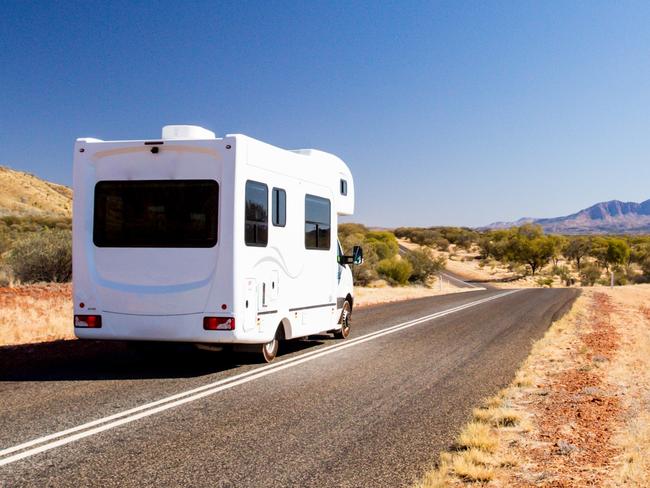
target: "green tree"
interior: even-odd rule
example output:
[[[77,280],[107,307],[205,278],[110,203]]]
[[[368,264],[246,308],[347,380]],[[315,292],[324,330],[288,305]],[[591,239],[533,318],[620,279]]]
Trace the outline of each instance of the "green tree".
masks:
[[[573,237],[569,239],[564,248],[563,253],[568,260],[575,261],[577,269],[580,270],[581,266],[581,262],[584,257],[589,255],[591,248],[591,241],[587,237],[581,236]]]
[[[549,244],[552,250],[552,254],[551,258],[555,266],[558,266],[558,261],[562,254],[562,251],[566,245],[567,239],[562,236],[556,235],[550,235],[546,238],[549,240]]]
[[[533,277],[537,270],[548,264],[552,257],[554,252],[554,243],[547,237],[535,232],[531,232],[531,228],[527,227],[518,231],[517,235],[513,236],[510,248],[510,259],[515,262],[529,266]]]
[[[609,266],[623,265],[627,263],[630,255],[630,248],[628,244],[625,240],[618,238],[609,238],[606,254],[606,261]]]

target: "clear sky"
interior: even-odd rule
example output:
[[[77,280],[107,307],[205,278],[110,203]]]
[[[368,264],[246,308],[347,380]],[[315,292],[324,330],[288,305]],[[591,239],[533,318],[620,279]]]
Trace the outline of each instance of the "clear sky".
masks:
[[[606,199],[641,201],[650,197],[650,2],[462,2],[374,1],[362,2],[194,1],[148,2],[35,2],[3,0],[0,4],[0,163],[58,182],[70,185],[72,148],[75,137],[92,136],[104,139],[142,139],[159,137],[163,124],[198,124],[220,133],[243,133],[285,148],[314,147],[338,154],[351,166],[357,188],[356,220],[371,225],[482,225],[496,220],[563,215]]]

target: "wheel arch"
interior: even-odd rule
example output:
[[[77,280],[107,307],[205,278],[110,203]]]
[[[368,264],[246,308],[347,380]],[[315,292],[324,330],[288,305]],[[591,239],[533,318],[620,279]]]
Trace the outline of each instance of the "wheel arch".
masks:
[[[286,317],[285,317],[283,318],[282,318],[278,325],[278,327],[283,335],[282,339],[286,339],[291,338],[293,337],[293,333],[292,326],[290,319]]]

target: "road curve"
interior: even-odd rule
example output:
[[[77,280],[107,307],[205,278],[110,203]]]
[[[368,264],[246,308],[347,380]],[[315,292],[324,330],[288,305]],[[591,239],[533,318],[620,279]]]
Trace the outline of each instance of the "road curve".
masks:
[[[522,360],[527,356],[532,341],[542,336],[551,321],[565,311],[577,295],[577,290],[533,289],[506,294],[503,290],[486,290],[386,304],[355,311],[352,337],[343,343],[325,336],[286,344],[282,357],[270,368],[249,362],[245,355],[226,355],[185,350],[165,350],[154,356],[137,354],[124,343],[71,342],[0,350],[0,486],[335,486],[406,486],[416,479],[451,442],[478,401],[506,385]],[[76,440],[72,436],[91,431],[89,427],[47,442],[41,437],[79,426],[102,418],[98,432]],[[120,417],[124,411],[161,399],[161,411],[146,407],[141,418]],[[5,452],[34,439],[42,439],[32,447]],[[105,418],[110,416],[129,421],[113,427]],[[58,441],[62,445],[31,453],[35,449]],[[1,466],[2,461],[25,452],[26,456]],[[170,395],[180,395],[185,403],[172,405]],[[201,393],[185,394],[195,388]]]
[[[439,273],[442,277],[445,280],[460,288],[487,289],[493,288],[492,287],[487,280],[479,283],[445,269],[445,271]],[[413,251],[399,242],[398,245],[400,255],[404,256]]]

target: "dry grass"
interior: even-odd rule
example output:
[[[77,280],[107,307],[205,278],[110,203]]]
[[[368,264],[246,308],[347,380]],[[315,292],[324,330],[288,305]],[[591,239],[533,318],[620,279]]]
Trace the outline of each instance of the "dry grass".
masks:
[[[458,446],[462,448],[470,450],[475,449],[490,453],[495,451],[498,446],[498,441],[493,434],[492,430],[489,425],[475,420],[465,426],[458,439]]]
[[[419,286],[389,287],[391,286],[373,287],[354,287],[355,299],[355,307],[361,307],[383,303],[442,295],[480,290],[481,288],[461,288],[456,286],[448,280],[443,280],[442,290],[436,281],[431,287]]]
[[[454,457],[453,460],[453,472],[460,479],[471,482],[483,482],[492,480],[495,475],[495,468],[490,465],[491,459],[479,450],[472,449]]]
[[[474,409],[473,414],[474,419],[480,422],[496,427],[512,427],[517,425],[521,422],[522,418],[520,413],[512,409],[499,406],[497,407],[490,407]]]
[[[616,318],[618,327],[627,332],[622,338],[620,352],[608,371],[608,378],[611,383],[617,385],[627,412],[623,424],[614,439],[621,452],[616,464],[617,468],[612,476],[615,485],[635,486],[644,487],[650,486],[650,308],[650,286],[615,288],[607,292],[619,305],[619,311]]]
[[[67,187],[48,182],[29,174],[0,166],[0,215],[35,216],[47,216],[71,217],[72,205],[72,190]]]
[[[40,285],[19,286],[10,288],[0,288],[0,346],[13,345],[74,338],[72,320],[71,284],[48,284]]]

